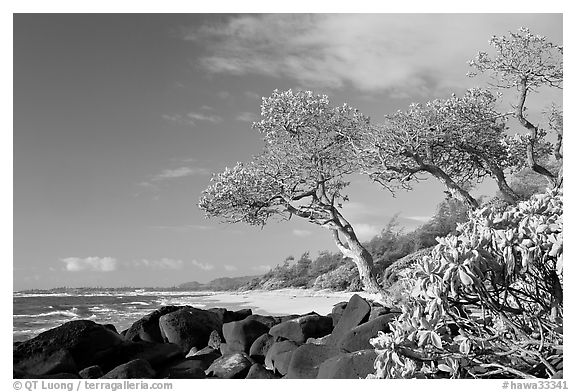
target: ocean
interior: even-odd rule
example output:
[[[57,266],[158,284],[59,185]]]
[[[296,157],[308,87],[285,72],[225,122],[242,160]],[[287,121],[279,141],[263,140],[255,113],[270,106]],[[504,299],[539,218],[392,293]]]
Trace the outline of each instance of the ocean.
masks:
[[[149,291],[142,289],[118,290],[72,289],[68,291],[48,292],[13,292],[13,341],[23,341],[36,336],[42,332],[60,325],[68,321],[86,319],[102,324],[113,324],[119,332],[130,327],[136,320],[164,305],[189,305],[198,308],[206,308],[223,307],[230,310],[237,310],[243,307],[236,304],[219,302],[211,299],[212,292],[158,291]]]

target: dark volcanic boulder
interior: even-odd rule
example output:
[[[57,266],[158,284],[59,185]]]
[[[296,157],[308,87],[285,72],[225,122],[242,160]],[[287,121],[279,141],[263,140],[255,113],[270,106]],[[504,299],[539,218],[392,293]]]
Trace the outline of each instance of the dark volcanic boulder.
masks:
[[[290,362],[293,352],[298,346],[297,344],[289,340],[275,342],[271,347],[270,347],[265,358],[265,364],[266,368],[275,370],[279,373],[283,375],[287,374]]]
[[[345,309],[348,304],[348,302],[344,301],[345,302],[340,302],[335,305],[334,306],[331,312],[332,317],[333,321],[333,326],[335,327],[340,319]]]
[[[261,364],[255,363],[250,368],[248,373],[246,377],[246,379],[277,379],[281,377],[277,376],[273,371],[268,370],[263,366]]]
[[[374,364],[377,354],[374,350],[365,350],[341,355],[329,359],[321,364],[318,371],[317,379],[356,379],[360,378],[364,379],[369,374],[373,374],[375,371]]]
[[[330,317],[322,316],[315,314],[309,314],[293,319],[281,323],[276,325],[270,329],[269,334],[273,336],[290,340],[298,344],[305,343],[308,338],[315,338],[322,337],[329,334],[332,330],[332,320]]]
[[[257,321],[265,325],[270,328],[279,323],[280,321],[274,317],[272,316],[263,316],[265,315],[252,314],[244,319],[244,321],[252,320]]]
[[[125,342],[110,349],[98,353],[94,358],[94,362],[100,366],[105,372],[119,365],[136,359],[140,359],[144,360],[156,369],[172,361],[185,358],[179,346],[171,343],[155,343],[140,341],[138,342]]]
[[[124,335],[127,340],[134,341],[142,341],[164,343],[159,326],[159,318],[164,315],[178,310],[182,308],[182,306],[163,306],[133,323],[131,327],[126,331]]]
[[[240,321],[227,323],[223,324],[222,330],[227,349],[232,352],[243,352],[248,353],[252,344],[260,336],[268,332],[270,328],[264,324],[252,319],[245,319]]]
[[[190,307],[186,307],[177,311],[161,316],[159,320],[159,324],[162,336],[165,341],[179,345],[184,353],[188,353],[192,347],[203,348],[207,346],[210,335],[214,330],[221,334],[222,326],[219,316],[215,313]]]
[[[31,375],[44,375],[60,373],[77,373],[77,365],[68,349],[60,349],[55,351],[43,353],[39,353],[38,355],[33,355],[20,362],[15,369]]]
[[[134,360],[123,364],[116,367],[102,377],[102,379],[143,379],[152,378],[155,376],[155,372],[147,361],[140,359],[136,359]]]
[[[256,339],[251,346],[249,350],[249,355],[256,363],[264,364],[265,358],[267,353],[269,349],[275,342],[275,338],[267,333],[265,333]]]
[[[100,366],[94,365],[81,370],[79,373],[79,376],[84,379],[97,379],[103,376],[104,374]]]
[[[378,331],[382,331],[386,333],[390,332],[388,324],[395,319],[398,315],[397,313],[389,313],[376,318],[360,325],[352,329],[342,337],[338,345],[343,351],[352,352],[373,348],[369,341],[372,338],[378,336]]]
[[[237,311],[230,311],[224,308],[211,308],[206,310],[217,315],[220,319],[222,324],[242,320],[253,314],[251,309],[241,309]]]
[[[343,353],[338,348],[331,346],[308,344],[304,344],[293,351],[288,370],[285,378],[302,379],[312,379],[316,378],[318,371],[320,365],[328,359]]]
[[[368,320],[371,308],[368,302],[357,294],[354,294],[351,298],[345,308],[338,322],[334,328],[328,342],[330,344],[338,345],[343,336],[353,328]]]
[[[252,362],[245,353],[235,353],[233,354],[225,355],[214,361],[206,371],[206,375],[226,379],[232,379],[245,378],[252,364]]]
[[[79,370],[95,364],[94,357],[100,352],[125,342],[122,336],[101,325],[88,320],[77,320],[68,322],[60,326],[44,332],[33,338],[18,345],[13,351],[13,359],[14,369],[27,374],[34,374],[38,375],[71,372],[76,374]]]

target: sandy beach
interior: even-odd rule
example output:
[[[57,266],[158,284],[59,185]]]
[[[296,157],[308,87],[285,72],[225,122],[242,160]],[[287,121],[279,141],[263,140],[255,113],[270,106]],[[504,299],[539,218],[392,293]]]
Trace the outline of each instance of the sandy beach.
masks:
[[[252,308],[254,313],[264,312],[273,315],[303,314],[314,311],[319,314],[324,315],[330,313],[334,305],[340,302],[349,300],[354,294],[358,294],[366,299],[377,301],[381,299],[380,294],[370,294],[363,292],[336,292],[328,290],[318,290],[289,288],[269,291],[261,290],[255,290],[239,292],[223,292],[212,295],[210,299],[219,302],[241,305],[241,307]]]

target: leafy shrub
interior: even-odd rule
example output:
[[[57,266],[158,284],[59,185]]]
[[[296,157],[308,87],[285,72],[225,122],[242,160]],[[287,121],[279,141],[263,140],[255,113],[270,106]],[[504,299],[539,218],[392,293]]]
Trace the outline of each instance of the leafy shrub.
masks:
[[[458,226],[458,233],[439,239],[430,256],[423,256],[402,282],[410,292],[410,297],[403,305],[403,314],[390,325],[391,333],[380,332],[371,342],[379,354],[375,364],[375,378],[396,378],[549,377],[562,367],[563,280],[562,257],[563,253],[562,190],[555,190],[534,196],[529,200],[500,212],[488,207],[471,212],[469,221]]]
[[[352,262],[348,262],[331,271],[317,277],[313,284],[313,288],[318,289],[329,289],[339,291],[349,290],[356,291],[356,290],[361,291],[362,287],[360,281],[358,272],[355,266]]]

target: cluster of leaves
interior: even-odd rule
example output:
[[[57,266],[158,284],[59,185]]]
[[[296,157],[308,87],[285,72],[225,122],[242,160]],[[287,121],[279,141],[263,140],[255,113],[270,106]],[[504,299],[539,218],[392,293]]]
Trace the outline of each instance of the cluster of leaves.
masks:
[[[482,51],[468,64],[475,69],[467,74],[473,76],[480,72],[488,72],[493,78],[497,87],[504,88],[517,87],[524,78],[529,89],[534,89],[542,85],[559,86],[563,80],[563,47],[550,42],[545,36],[532,34],[528,28],[522,27],[516,32],[510,32],[509,36],[491,37],[489,44],[497,51],[493,57]]]
[[[403,314],[390,325],[391,333],[380,333],[371,342],[379,353],[374,378],[501,377],[549,377],[562,367],[563,274],[562,263],[563,251],[562,190],[550,190],[543,194],[535,195],[529,200],[501,211],[488,207],[471,212],[469,222],[459,225],[457,233],[440,238],[430,257],[423,257],[414,269],[406,271],[404,282],[410,289],[410,300],[403,303]]]

